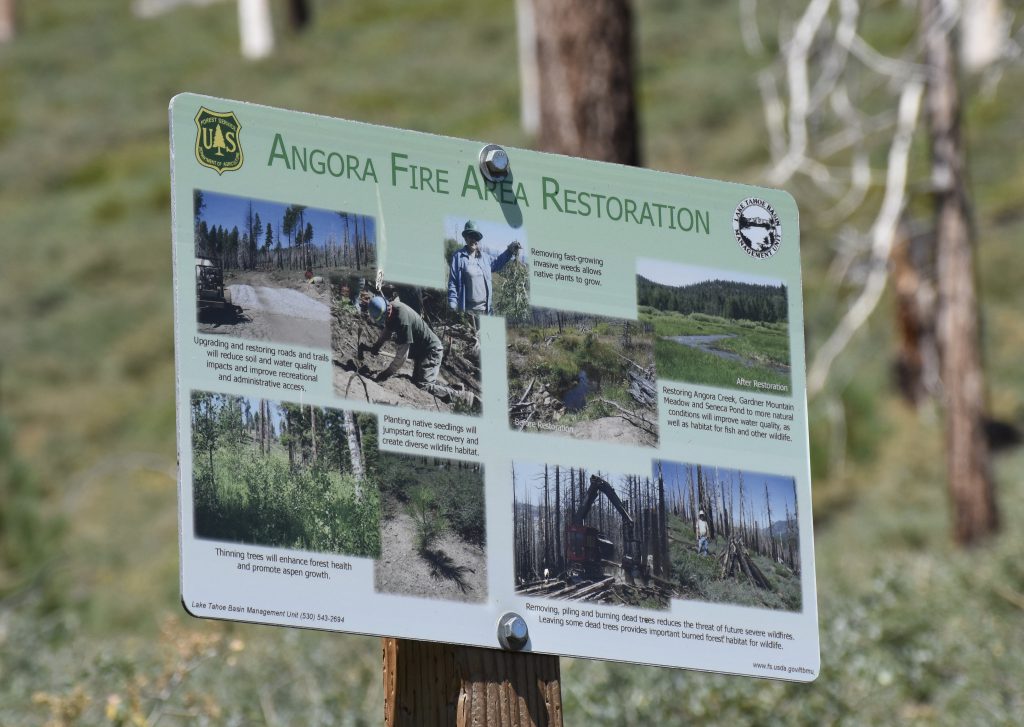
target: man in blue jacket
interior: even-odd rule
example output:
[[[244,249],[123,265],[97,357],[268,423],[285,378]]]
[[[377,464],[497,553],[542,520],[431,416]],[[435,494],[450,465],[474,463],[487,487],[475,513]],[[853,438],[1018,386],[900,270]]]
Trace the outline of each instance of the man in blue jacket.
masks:
[[[448,302],[452,310],[467,311],[491,314],[492,310],[492,273],[501,271],[509,262],[517,257],[522,247],[518,242],[511,242],[503,253],[495,257],[482,249],[480,243],[482,236],[472,220],[466,222],[462,234],[465,245],[452,255],[448,285]]]

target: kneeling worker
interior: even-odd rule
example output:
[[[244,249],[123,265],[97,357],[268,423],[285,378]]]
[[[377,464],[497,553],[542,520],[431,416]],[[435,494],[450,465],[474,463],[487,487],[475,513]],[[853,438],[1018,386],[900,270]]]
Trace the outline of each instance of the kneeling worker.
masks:
[[[360,345],[360,351],[369,350],[373,355],[377,355],[384,343],[395,337],[397,348],[395,356],[390,365],[375,377],[378,382],[384,381],[396,373],[411,355],[414,365],[412,380],[417,387],[430,393],[443,401],[452,402],[455,392],[449,387],[436,382],[443,356],[443,347],[440,339],[416,312],[396,298],[390,301],[379,295],[370,300],[367,307],[369,316],[376,325],[382,328],[380,336],[372,346]],[[465,392],[471,399],[472,393]]]

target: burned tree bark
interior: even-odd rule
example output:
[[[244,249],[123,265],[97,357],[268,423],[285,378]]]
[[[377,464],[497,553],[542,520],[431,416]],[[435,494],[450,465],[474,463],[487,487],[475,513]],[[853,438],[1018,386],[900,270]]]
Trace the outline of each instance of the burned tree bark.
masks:
[[[941,376],[945,409],[947,473],[954,520],[953,535],[956,542],[964,545],[973,543],[998,529],[998,517],[984,426],[986,402],[979,327],[969,199],[966,183],[966,163],[960,124],[961,103],[954,33],[946,29],[941,0],[923,0],[921,7],[926,59],[930,72],[926,93],[926,114],[931,150],[935,221],[938,306],[937,321]]]
[[[15,0],[0,0],[0,43],[8,42],[14,39],[17,25],[16,21]]]
[[[533,0],[537,37],[540,103],[539,146],[545,150],[569,155],[639,166],[638,129],[633,78],[632,15],[629,0],[562,0],[555,2]]]

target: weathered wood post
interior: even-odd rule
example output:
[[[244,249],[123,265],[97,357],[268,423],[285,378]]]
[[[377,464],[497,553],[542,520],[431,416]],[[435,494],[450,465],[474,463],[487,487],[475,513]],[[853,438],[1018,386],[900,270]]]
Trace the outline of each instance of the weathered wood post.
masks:
[[[562,727],[559,658],[552,656],[389,638],[383,638],[383,673],[385,697],[385,724],[389,727]]]

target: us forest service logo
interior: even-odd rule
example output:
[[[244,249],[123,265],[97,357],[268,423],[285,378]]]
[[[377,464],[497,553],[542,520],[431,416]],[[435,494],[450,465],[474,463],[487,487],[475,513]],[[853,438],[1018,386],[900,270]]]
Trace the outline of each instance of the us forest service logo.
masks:
[[[217,112],[201,107],[195,118],[197,129],[195,152],[198,163],[220,173],[237,170],[242,166],[244,159],[240,141],[241,124],[233,112]]]
[[[746,198],[736,208],[733,219],[733,227],[736,238],[743,250],[754,258],[763,259],[773,256],[779,249],[782,239],[781,222],[774,210],[767,202],[758,198]]]

